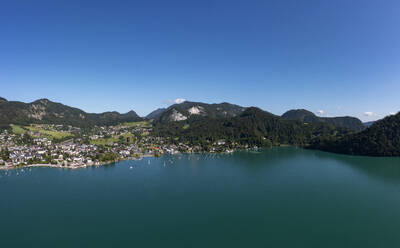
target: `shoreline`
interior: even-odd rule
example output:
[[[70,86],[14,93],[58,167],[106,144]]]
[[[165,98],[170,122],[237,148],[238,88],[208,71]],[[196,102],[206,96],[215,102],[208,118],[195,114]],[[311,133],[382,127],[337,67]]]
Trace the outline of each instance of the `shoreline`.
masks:
[[[97,167],[109,165],[113,163],[116,163],[121,161],[134,160],[140,160],[143,158],[157,157],[153,154],[145,154],[137,157],[129,157],[117,160],[104,162],[97,164],[92,164],[88,165],[88,164],[69,166],[64,166],[60,164],[31,164],[27,165],[9,166],[0,166],[0,171],[4,171],[16,169],[31,168],[40,167],[68,169],[74,170],[75,169],[80,169],[90,167]],[[240,149],[232,150],[228,152],[217,152],[219,153],[211,152],[185,152],[179,154],[231,154],[234,152],[247,150],[247,151],[263,149],[262,147],[254,149]],[[166,154],[162,154],[161,157],[165,155],[168,155]],[[280,146],[275,146],[278,147],[282,147]]]
[[[0,171],[4,170],[4,171],[16,169],[31,168],[38,167],[51,168],[72,169],[72,170],[76,169],[80,169],[90,167],[96,167],[103,166],[122,161],[133,160],[140,160],[143,158],[157,157],[153,154],[145,154],[137,157],[130,157],[117,160],[104,162],[97,164],[92,164],[88,165],[88,164],[73,166],[64,166],[60,164],[32,164],[28,165],[8,166],[0,166]],[[239,150],[234,150],[230,152],[226,152],[214,153],[206,152],[184,153],[179,153],[182,154],[229,154],[242,149],[237,149]],[[162,154],[161,157],[165,155],[167,154]]]
[[[130,157],[124,158],[117,160],[104,162],[97,164],[91,164],[89,165],[87,164],[75,166],[64,166],[60,164],[32,164],[28,165],[8,166],[0,166],[0,171],[4,171],[16,169],[31,168],[38,167],[51,168],[72,169],[70,170],[79,169],[90,167],[97,167],[109,165],[113,163],[116,163],[121,161],[134,160],[140,160],[143,158],[148,158],[152,157],[159,158],[153,154],[144,154],[137,157]],[[251,149],[247,148],[249,149],[237,149],[231,150],[228,152],[182,152],[178,154],[232,154],[233,152],[245,150],[255,150],[253,149],[255,148]],[[171,154],[162,154],[160,157],[167,155],[171,155]],[[261,146],[260,148],[256,148],[256,150],[261,149],[262,149]],[[177,154],[173,154],[172,155],[176,155]]]
[[[102,162],[98,164],[87,164],[70,166],[66,166],[59,164],[31,164],[27,165],[9,166],[0,166],[0,171],[4,170],[4,171],[16,169],[33,168],[37,167],[52,168],[70,169],[72,170],[76,169],[80,169],[90,167],[97,167],[104,166],[122,161],[131,160],[140,160],[143,158],[150,157],[154,157],[154,155],[141,155],[143,156],[125,158],[117,160],[111,161]]]
[[[60,164],[35,164],[12,166],[0,166],[0,171],[4,171],[20,169],[29,168],[37,168],[41,167],[46,168],[52,168],[69,169],[73,170],[77,169],[81,169],[91,167],[95,167],[106,166],[115,163],[123,161],[129,161],[140,160],[144,158],[151,158],[149,157],[159,158],[153,154],[145,154],[140,156],[123,158],[118,160],[102,162],[98,164],[88,164],[68,166],[64,166]],[[281,146],[273,146],[273,148],[280,147],[293,147],[300,148],[306,150],[310,150],[319,151],[325,153],[330,153],[338,155],[354,157],[359,157],[380,158],[400,158],[400,157],[394,157],[388,156],[384,157],[380,156],[365,156],[337,153],[316,149],[312,149],[301,147],[289,145],[283,145],[285,146],[279,145]],[[260,147],[255,149],[239,149],[228,152],[221,152],[217,153],[209,152],[183,152],[178,154],[205,154],[208,155],[214,154],[231,154],[238,151],[257,151],[264,148]],[[167,154],[162,154],[160,157],[167,155],[171,155],[171,154]],[[172,154],[173,155],[178,155],[176,154]]]

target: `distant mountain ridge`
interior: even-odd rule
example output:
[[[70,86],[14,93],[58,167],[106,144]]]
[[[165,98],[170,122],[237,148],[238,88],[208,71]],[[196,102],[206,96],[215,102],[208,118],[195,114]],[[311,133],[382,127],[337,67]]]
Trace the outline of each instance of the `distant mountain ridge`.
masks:
[[[64,105],[60,103],[53,102],[47,99],[40,99],[30,103],[26,103],[15,101],[8,101],[1,97],[0,102],[0,125],[17,124],[23,125],[34,124],[65,124],[80,127],[84,127],[98,125],[112,125],[123,122],[137,121],[142,120],[134,111],[129,111],[128,113],[122,114],[115,112],[106,112],[98,114],[92,113],[87,113],[82,110]]]
[[[373,126],[372,125],[376,122],[374,121],[371,121],[367,122],[362,123],[367,127]]]
[[[317,116],[313,113],[307,110],[303,109],[293,109],[295,110],[290,110],[284,113],[281,117],[285,119],[291,120],[295,120],[308,123],[323,122],[329,123],[334,126],[336,127],[347,128],[356,131],[361,131],[365,129],[366,128],[364,124],[357,118],[348,116],[340,117],[319,117]]]
[[[168,109],[166,108],[159,108],[155,110],[148,114],[145,118],[148,119],[156,119],[163,113]]]

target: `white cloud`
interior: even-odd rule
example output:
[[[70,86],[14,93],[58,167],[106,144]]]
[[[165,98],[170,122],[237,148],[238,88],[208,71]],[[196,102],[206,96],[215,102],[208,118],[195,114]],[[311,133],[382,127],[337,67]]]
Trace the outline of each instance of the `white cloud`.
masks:
[[[178,98],[172,101],[176,104],[180,104],[186,101],[187,100],[182,98]]]
[[[389,115],[395,115],[397,113],[393,112],[389,112]]]
[[[364,116],[372,116],[375,114],[372,112],[366,111],[368,112],[364,112]]]
[[[320,115],[324,115],[325,111],[324,113],[324,110],[319,110],[316,112]]]
[[[174,99],[169,99],[164,101],[165,104],[180,104],[186,101],[186,99],[181,98],[178,98]]]

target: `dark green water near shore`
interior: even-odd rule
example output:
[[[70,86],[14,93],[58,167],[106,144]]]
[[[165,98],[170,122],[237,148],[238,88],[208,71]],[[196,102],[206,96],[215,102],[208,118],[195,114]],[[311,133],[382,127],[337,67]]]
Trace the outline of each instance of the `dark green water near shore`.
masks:
[[[259,152],[237,152],[231,155],[183,155],[148,158],[138,161],[125,161],[103,167],[72,170],[41,168],[7,171],[0,171],[0,247],[203,247],[400,247],[400,158],[388,158],[353,157],[287,147],[269,149]]]

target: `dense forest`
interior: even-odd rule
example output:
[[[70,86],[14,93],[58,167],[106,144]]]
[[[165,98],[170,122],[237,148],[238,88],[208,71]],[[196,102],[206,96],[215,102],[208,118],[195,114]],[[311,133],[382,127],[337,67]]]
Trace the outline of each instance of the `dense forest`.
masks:
[[[188,142],[192,144],[198,144],[203,146],[221,139],[232,142],[236,142],[240,144],[247,144],[251,146],[266,146],[287,144],[303,146],[310,144],[315,138],[329,136],[339,137],[352,132],[347,129],[336,128],[330,124],[321,122],[313,123],[304,123],[297,121],[285,120],[279,117],[255,107],[248,108],[238,116],[225,118],[212,118],[192,117],[184,121],[163,123],[156,123],[154,129],[155,135],[171,138],[171,142]]]
[[[182,118],[187,118],[195,116],[201,117],[212,118],[222,118],[233,117],[239,115],[247,108],[225,102],[217,104],[210,104],[198,102],[193,102],[187,101],[182,103],[172,105],[166,109],[160,109],[150,114],[151,119],[160,122],[164,122],[175,121],[174,115],[178,114]]]
[[[282,118],[290,120],[296,120],[309,123],[324,122],[328,123],[336,127],[343,128],[347,128],[357,132],[365,129],[367,127],[357,118],[348,116],[338,117],[318,117],[313,113],[307,110],[301,109],[297,109],[295,110],[290,110],[286,112],[282,115]]]
[[[332,152],[355,155],[382,156],[400,156],[400,113],[390,116],[375,122],[367,129],[361,132],[352,134],[342,137],[332,137],[327,136],[314,140],[310,146],[310,148],[323,150]]]

